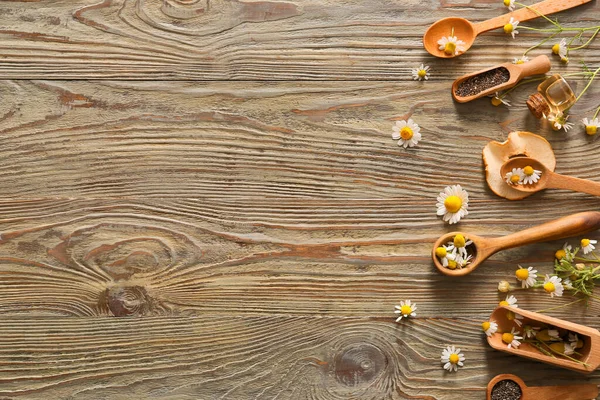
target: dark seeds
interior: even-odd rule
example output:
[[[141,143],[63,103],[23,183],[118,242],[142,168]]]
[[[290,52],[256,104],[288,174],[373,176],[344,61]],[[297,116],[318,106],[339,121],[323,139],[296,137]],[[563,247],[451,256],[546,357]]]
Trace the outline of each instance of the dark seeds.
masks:
[[[504,380],[499,382],[493,387],[491,395],[491,400],[520,400],[522,393],[520,386],[515,382],[511,380]]]
[[[505,67],[499,67],[471,77],[465,80],[459,84],[455,92],[458,97],[466,97],[478,94],[485,90],[489,89],[504,83],[510,79],[510,73]]]

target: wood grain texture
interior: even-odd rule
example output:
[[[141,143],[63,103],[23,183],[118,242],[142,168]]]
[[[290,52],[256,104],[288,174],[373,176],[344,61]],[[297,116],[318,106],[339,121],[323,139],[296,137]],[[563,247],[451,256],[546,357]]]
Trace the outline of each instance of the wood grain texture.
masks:
[[[433,79],[449,79],[520,56],[523,50],[541,40],[539,35],[522,31],[516,41],[497,30],[481,36],[467,54],[451,61],[435,59],[424,51],[421,40],[426,27],[440,18],[456,15],[478,22],[504,14],[506,10],[501,1],[416,1],[384,0],[339,2],[324,0],[278,1],[212,0],[187,1],[182,0],[46,0],[0,2],[3,24],[0,30],[0,78],[57,79],[189,79],[212,80],[218,79],[251,80],[411,80],[410,70],[422,62],[432,64],[436,73]],[[594,2],[557,15],[567,25],[583,21],[592,25],[600,6]],[[593,66],[600,61],[600,45],[596,40],[585,54],[586,61]],[[527,22],[529,26],[547,27],[548,24]],[[549,54],[549,47],[534,54]]]
[[[1,152],[9,162],[0,167],[0,178],[4,197],[227,197],[250,196],[345,198],[389,198],[401,196],[423,197],[433,200],[446,184],[460,183],[477,198],[489,192],[483,181],[482,149],[489,140],[503,141],[511,130],[527,130],[544,134],[551,141],[559,161],[556,172],[594,180],[600,170],[580,155],[597,153],[600,143],[582,134],[581,118],[593,112],[600,89],[598,84],[573,109],[572,118],[579,126],[567,134],[554,132],[529,115],[524,101],[536,83],[516,93],[511,110],[493,107],[487,98],[461,105],[453,103],[448,83],[282,83],[216,83],[206,84],[173,82],[3,81],[0,86],[5,96],[0,108]],[[400,147],[390,138],[393,121],[411,116],[422,128],[423,139],[417,148],[407,150]],[[449,153],[457,153],[449,164]]]

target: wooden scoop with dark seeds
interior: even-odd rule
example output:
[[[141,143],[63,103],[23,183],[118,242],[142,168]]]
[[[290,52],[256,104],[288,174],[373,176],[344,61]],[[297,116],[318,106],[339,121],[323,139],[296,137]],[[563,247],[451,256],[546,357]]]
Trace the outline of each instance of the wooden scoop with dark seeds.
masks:
[[[528,387],[520,377],[510,374],[502,374],[496,376],[488,383],[487,390],[487,400],[586,400],[595,399],[598,395],[598,386],[593,384],[583,384],[575,385],[553,386]],[[506,382],[509,384],[503,386]]]

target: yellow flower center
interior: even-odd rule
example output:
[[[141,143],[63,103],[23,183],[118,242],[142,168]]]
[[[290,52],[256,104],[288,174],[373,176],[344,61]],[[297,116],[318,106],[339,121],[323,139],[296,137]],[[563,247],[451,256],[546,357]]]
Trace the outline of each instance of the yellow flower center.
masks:
[[[445,54],[449,55],[453,55],[455,53],[456,49],[456,44],[452,42],[449,42],[445,44],[444,50]]]
[[[549,345],[549,347],[555,352],[560,354],[564,354],[565,350],[565,346],[564,342],[556,342]]]
[[[457,234],[454,238],[453,240],[454,246],[459,247],[457,248],[465,247],[466,241],[463,235],[461,234]]]
[[[515,315],[514,312],[510,311],[508,311],[506,315],[507,320],[512,321],[515,319]]]
[[[498,106],[503,103],[502,102],[501,99],[497,97],[493,97],[491,101],[492,105],[497,106]]]
[[[580,339],[576,342],[575,349],[579,349],[583,347],[584,345],[583,341]]]
[[[507,35],[508,34],[512,32],[513,32],[514,28],[512,24],[509,23],[504,25],[504,31]]]
[[[581,247],[586,247],[590,245],[590,240],[585,238],[581,240]]]
[[[448,263],[448,268],[453,270],[457,268],[457,264],[456,261],[452,260],[449,260]]]
[[[524,174],[528,176],[529,176],[533,175],[534,171],[533,167],[529,166],[526,166],[523,170]]]
[[[553,54],[559,55],[560,45],[561,44],[557,43],[552,46],[552,50]]]
[[[549,334],[548,329],[546,329],[539,331],[536,335],[536,339],[537,339],[544,342],[548,342],[552,340],[552,338]]]
[[[452,353],[449,357],[449,362],[453,364],[457,364],[459,362],[459,358],[458,354]]]
[[[514,335],[511,333],[510,333],[507,332],[502,334],[502,339],[504,343],[509,344],[514,340]]]
[[[505,300],[503,300],[499,302],[499,306],[509,306],[509,303]]]
[[[403,305],[401,308],[401,314],[406,315],[410,315],[412,313],[412,309],[411,306],[407,305]]]
[[[529,270],[527,269],[520,269],[516,270],[515,274],[518,280],[526,280],[529,276]]]
[[[585,127],[586,133],[586,134],[591,135],[595,135],[597,132],[597,126],[593,125],[588,125]]]
[[[558,260],[560,260],[566,256],[566,251],[563,249],[561,249],[555,252],[555,258]]]
[[[555,291],[555,287],[554,283],[550,282],[546,282],[543,286],[544,290],[545,290],[549,293],[553,293]]]
[[[521,59],[517,60],[516,64],[524,64],[525,61]]]
[[[442,258],[446,257],[447,253],[447,251],[445,247],[437,247],[435,251],[436,256],[440,258]]]
[[[414,135],[413,131],[410,127],[406,126],[402,128],[400,132],[400,135],[403,140],[410,140],[413,136]]]
[[[489,329],[491,325],[490,322],[487,321],[482,323],[482,329],[484,332],[488,330]]]
[[[423,78],[427,75],[427,71],[423,69],[419,69],[417,73],[418,77]]]
[[[449,212],[454,213],[458,212],[461,208],[462,206],[462,202],[461,198],[455,195],[454,195],[447,197],[444,202],[445,209]]]
[[[514,184],[518,184],[521,179],[521,177],[517,174],[513,174],[510,178],[510,182]]]
[[[509,7],[511,2],[510,0],[504,0],[503,3],[506,7]]]

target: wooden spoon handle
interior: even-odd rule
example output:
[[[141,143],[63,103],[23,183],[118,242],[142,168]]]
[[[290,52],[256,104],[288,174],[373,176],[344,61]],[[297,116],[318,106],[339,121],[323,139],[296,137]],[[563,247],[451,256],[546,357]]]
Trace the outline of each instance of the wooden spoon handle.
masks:
[[[596,230],[600,228],[600,212],[592,211],[578,213],[564,217],[521,231],[503,237],[488,239],[489,245],[493,252],[504,249],[540,242],[556,240],[587,233]]]
[[[598,395],[598,386],[593,384],[583,384],[579,385],[555,386],[531,387],[526,387],[523,392],[522,400],[537,400],[541,399],[548,400],[588,400],[595,399]]]
[[[600,196],[600,182],[597,182],[589,180],[562,175],[555,173],[551,173],[546,184],[546,188],[564,189]]]
[[[517,64],[517,65],[521,71],[519,78],[528,77],[534,75],[544,74],[551,69],[551,62],[549,58],[545,55],[541,55],[536,57],[529,61],[522,64]]]
[[[578,6],[591,1],[592,0],[546,0],[527,7],[505,14],[501,16],[477,23],[474,24],[474,28],[477,35],[480,33],[499,28],[508,23],[511,17],[518,21],[524,21],[536,18],[540,16],[539,14],[547,15]]]

